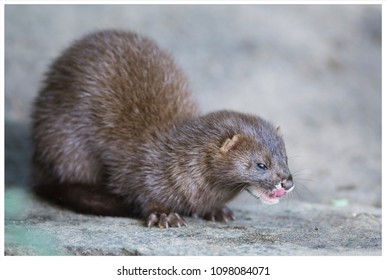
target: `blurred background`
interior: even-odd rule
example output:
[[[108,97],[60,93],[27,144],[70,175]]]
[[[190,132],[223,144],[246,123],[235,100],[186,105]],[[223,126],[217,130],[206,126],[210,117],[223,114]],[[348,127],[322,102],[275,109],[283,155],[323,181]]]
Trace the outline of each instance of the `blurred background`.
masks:
[[[381,5],[152,5],[5,5],[5,188],[28,186],[29,164],[31,153],[29,142],[29,130],[31,105],[49,64],[59,53],[76,39],[92,31],[109,28],[130,29],[154,38],[162,47],[169,50],[188,75],[191,87],[204,112],[222,109],[230,109],[257,114],[280,126],[284,134],[292,171],[297,185],[296,191],[291,198],[320,203],[342,202],[346,204],[359,204],[381,207]]]

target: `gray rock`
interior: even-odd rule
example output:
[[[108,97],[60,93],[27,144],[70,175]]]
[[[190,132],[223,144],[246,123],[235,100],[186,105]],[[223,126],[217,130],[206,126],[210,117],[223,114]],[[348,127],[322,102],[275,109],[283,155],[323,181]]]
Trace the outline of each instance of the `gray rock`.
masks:
[[[381,255],[381,211],[372,207],[337,207],[297,201],[284,201],[281,205],[269,206],[260,204],[254,199],[242,196],[232,204],[238,219],[228,223],[209,222],[198,218],[187,218],[188,227],[163,229],[157,228],[145,228],[143,221],[126,218],[87,216],[49,206],[19,189],[14,188],[7,191],[6,208],[6,230],[5,255],[179,255],[208,255],[212,256],[227,255]],[[15,209],[9,206],[22,204],[23,208]]]

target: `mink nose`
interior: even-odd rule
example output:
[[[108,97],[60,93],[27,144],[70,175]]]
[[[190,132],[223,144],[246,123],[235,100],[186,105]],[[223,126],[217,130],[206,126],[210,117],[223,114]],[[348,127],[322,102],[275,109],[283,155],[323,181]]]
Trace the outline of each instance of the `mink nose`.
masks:
[[[281,182],[283,188],[287,191],[292,190],[292,189],[294,186],[292,174],[291,173],[288,177]]]

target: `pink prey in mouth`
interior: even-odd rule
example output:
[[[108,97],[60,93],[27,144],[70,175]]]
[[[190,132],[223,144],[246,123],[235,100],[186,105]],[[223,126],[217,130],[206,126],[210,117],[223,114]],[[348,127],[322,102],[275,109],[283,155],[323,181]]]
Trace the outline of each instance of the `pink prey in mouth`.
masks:
[[[294,189],[294,185],[290,188],[286,190],[287,189],[283,188],[282,183],[278,183],[273,190],[268,190],[258,186],[250,186],[245,189],[250,193],[250,194],[259,199],[261,199],[262,202],[266,204],[275,204],[279,202],[281,198]]]

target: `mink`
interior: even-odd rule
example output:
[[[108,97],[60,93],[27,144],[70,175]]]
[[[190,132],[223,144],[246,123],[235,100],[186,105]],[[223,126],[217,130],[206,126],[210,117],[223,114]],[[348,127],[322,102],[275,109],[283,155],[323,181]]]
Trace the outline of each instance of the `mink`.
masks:
[[[187,225],[184,216],[198,216],[208,220],[227,221],[235,219],[233,212],[225,205],[244,189],[265,203],[274,204],[295,187],[288,163],[284,141],[279,128],[259,116],[226,110],[202,114],[190,90],[186,76],[167,51],[163,50],[151,39],[130,31],[106,30],[92,33],[75,42],[52,63],[33,105],[32,120],[32,142],[33,146],[32,179],[35,192],[46,199],[79,212],[88,214],[137,217],[145,220],[145,226],[178,227]]]

